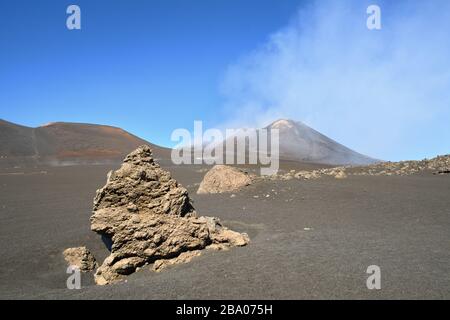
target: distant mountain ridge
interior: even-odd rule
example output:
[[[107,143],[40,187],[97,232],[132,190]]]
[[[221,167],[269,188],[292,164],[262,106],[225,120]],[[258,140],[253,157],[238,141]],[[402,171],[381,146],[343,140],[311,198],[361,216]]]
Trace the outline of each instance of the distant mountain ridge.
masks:
[[[156,157],[170,157],[170,150],[150,143],[119,128],[110,126],[78,123],[54,122],[35,128],[15,124],[4,120],[0,120],[0,166],[5,167],[40,165],[102,164],[121,162],[124,156],[139,146],[145,144],[150,145],[154,152]]]
[[[266,129],[278,129],[280,141],[279,147],[280,159],[332,165],[366,165],[381,161],[359,153],[348,148],[313,129],[301,122],[285,119],[280,119],[270,124]]]
[[[110,164],[120,163],[127,154],[143,144],[149,145],[152,149],[156,159],[166,159],[170,161],[170,149],[158,146],[133,135],[122,129],[111,126],[91,124],[59,122],[54,122],[35,128],[19,125],[0,119],[0,167],[26,167],[40,165]],[[278,129],[280,138],[279,145],[279,159],[286,160],[331,165],[365,165],[375,163],[380,161],[354,151],[331,139],[300,122],[286,119],[280,119],[270,124],[264,129]],[[249,150],[250,153],[257,150]]]

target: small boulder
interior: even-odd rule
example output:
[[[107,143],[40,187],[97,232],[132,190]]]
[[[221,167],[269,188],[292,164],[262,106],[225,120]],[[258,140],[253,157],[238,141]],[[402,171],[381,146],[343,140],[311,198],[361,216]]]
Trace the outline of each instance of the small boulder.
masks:
[[[69,248],[63,251],[64,258],[70,266],[75,266],[79,268],[83,272],[88,272],[93,270],[97,268],[97,263],[94,257],[89,250],[85,247],[75,247],[73,248]]]
[[[207,172],[203,180],[200,184],[197,194],[219,193],[231,192],[239,190],[243,187],[250,185],[252,182],[251,176],[248,173],[236,168],[224,165],[215,165],[212,169]]]
[[[339,171],[333,176],[337,179],[343,179],[347,178],[347,174],[343,171]]]

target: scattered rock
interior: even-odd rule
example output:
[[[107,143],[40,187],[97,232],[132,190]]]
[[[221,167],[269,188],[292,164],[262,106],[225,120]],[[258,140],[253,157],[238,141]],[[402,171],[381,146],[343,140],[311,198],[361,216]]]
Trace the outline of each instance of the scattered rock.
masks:
[[[291,170],[287,173],[264,177],[260,179],[277,180],[289,180],[293,178],[304,180],[312,180],[328,176],[338,179],[346,179],[349,175],[364,176],[391,176],[398,175],[402,176],[415,174],[424,171],[431,171],[435,174],[443,174],[450,173],[450,155],[446,155],[442,156],[439,156],[432,159],[426,159],[418,161],[383,162],[365,166],[353,167],[350,166],[321,169],[310,171],[301,170],[296,172]]]
[[[225,247],[246,245],[249,241],[248,236],[230,230],[222,226],[218,218],[204,217],[198,217],[192,205],[186,189],[181,186],[171,177],[170,173],[164,170],[153,160],[151,150],[148,146],[141,146],[126,157],[120,169],[109,173],[106,185],[97,191],[94,201],[93,215],[91,217],[91,230],[101,234],[109,245],[111,253],[97,270],[95,277],[96,284],[102,285],[119,281],[126,275],[133,273],[138,267],[159,261],[156,270],[162,270],[165,265],[174,263],[178,261],[186,261],[187,254],[180,258],[181,254],[206,248],[211,245]],[[172,260],[167,263],[160,260]]]
[[[427,171],[443,172],[448,171],[450,172],[450,155],[444,155],[429,159],[425,159],[418,161],[383,162],[379,163],[368,166],[360,167],[355,168],[355,175],[389,176],[398,175],[402,176],[415,174],[420,172]]]
[[[226,228],[222,228],[217,232],[215,232],[211,233],[211,237],[213,244],[213,245],[217,246],[218,245],[222,248],[227,248],[233,246],[244,246],[249,243],[249,238],[247,234],[243,234],[230,230]]]
[[[94,257],[89,250],[85,247],[75,247],[73,248],[69,248],[63,251],[64,260],[65,259],[69,265],[78,267],[82,272],[88,272],[93,270],[97,267],[97,263]]]
[[[300,171],[294,174],[294,178],[307,180],[317,179],[321,176],[320,175],[317,171]],[[289,176],[290,178],[290,175]]]
[[[333,176],[337,179],[343,179],[347,178],[347,174],[343,171],[339,171]]]
[[[198,194],[231,192],[239,190],[243,187],[250,185],[252,182],[251,176],[248,173],[236,168],[224,165],[215,165],[211,170],[207,172],[203,180],[200,184],[199,188],[197,192]]]

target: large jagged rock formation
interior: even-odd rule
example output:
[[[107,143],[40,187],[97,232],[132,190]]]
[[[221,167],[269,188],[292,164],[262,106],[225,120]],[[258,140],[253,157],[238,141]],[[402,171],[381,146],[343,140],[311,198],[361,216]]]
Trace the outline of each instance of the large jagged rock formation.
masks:
[[[197,192],[198,194],[215,193],[220,193],[231,192],[236,191],[252,183],[252,178],[248,173],[236,168],[224,165],[215,165],[212,169],[207,172],[202,181]]]
[[[192,205],[186,189],[181,186],[171,177],[170,173],[164,170],[153,160],[151,149],[147,146],[141,146],[126,157],[120,169],[108,174],[107,183],[102,189],[98,190],[94,200],[94,209],[91,218],[91,230],[101,234],[104,240],[110,248],[111,253],[97,270],[95,277],[96,283],[102,285],[120,280],[122,276],[130,274],[143,265],[160,260],[176,258],[181,254],[189,251],[203,249],[209,246],[213,248],[222,248],[246,245],[249,240],[247,235],[238,233],[223,227],[216,218],[206,217],[198,217]]]

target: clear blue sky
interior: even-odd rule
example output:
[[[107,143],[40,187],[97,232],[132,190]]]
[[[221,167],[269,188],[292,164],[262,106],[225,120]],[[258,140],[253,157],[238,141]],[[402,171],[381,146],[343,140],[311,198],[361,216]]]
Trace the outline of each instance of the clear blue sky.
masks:
[[[225,126],[230,124],[259,126],[281,117],[304,121],[317,130],[358,151],[378,158],[392,160],[424,158],[450,152],[450,0],[375,1],[228,0],[134,0],[130,1],[98,0],[42,0],[38,1],[2,0],[0,4],[0,118],[28,126],[35,126],[54,121],[97,123],[117,126],[157,144],[171,146],[170,135],[175,128],[192,129],[194,120],[203,120],[206,127]],[[381,4],[383,29],[379,31],[368,31],[366,27],[366,6],[373,3]],[[82,30],[69,31],[66,27],[66,7],[71,4],[80,5],[82,13]]]
[[[192,128],[194,120],[200,119],[211,126],[222,118],[219,86],[227,65],[265,40],[270,32],[283,26],[296,10],[300,1],[232,0],[134,0],[130,1],[78,0],[73,1],[55,0],[25,1],[0,1],[0,118],[29,126],[36,126],[52,121],[86,122],[119,126],[153,142],[169,146],[171,131],[176,128]],[[66,27],[66,7],[72,3],[81,7],[82,31],[69,31]]]

